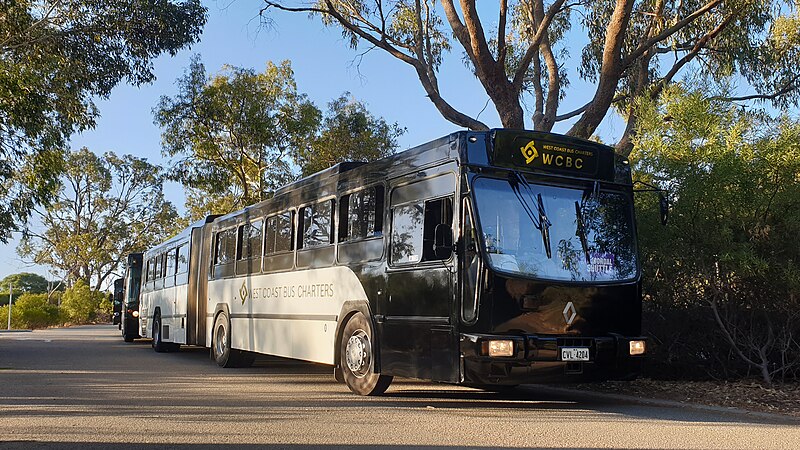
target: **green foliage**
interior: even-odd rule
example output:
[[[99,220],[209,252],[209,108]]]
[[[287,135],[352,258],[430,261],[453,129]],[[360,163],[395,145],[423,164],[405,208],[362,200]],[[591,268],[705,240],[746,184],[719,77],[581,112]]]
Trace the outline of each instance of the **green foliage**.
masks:
[[[0,3],[0,112],[0,209],[0,240],[6,242],[9,231],[22,224],[35,204],[49,201],[54,196],[66,142],[72,133],[93,127],[98,113],[93,98],[107,97],[115,86],[124,81],[137,85],[154,80],[152,60],[163,53],[174,55],[182,48],[198,40],[205,21],[205,9],[198,0],[188,0],[177,3],[170,0],[89,0],[45,1],[13,0]]]
[[[353,48],[379,49],[411,67],[430,100],[445,119],[459,126],[480,130],[489,128],[476,117],[457,110],[455,104],[447,100],[438,76],[444,54],[458,45],[467,69],[474,74],[494,106],[504,128],[525,128],[528,122],[537,130],[551,131],[556,123],[579,117],[567,134],[589,139],[595,132],[613,107],[629,122],[617,146],[627,156],[637,119],[631,106],[634,99],[657,97],[661,89],[701,71],[717,88],[727,86],[732,78],[740,83],[736,101],[769,102],[775,107],[797,106],[800,101],[800,71],[796,62],[800,56],[799,16],[797,0],[604,0],[591,2],[555,0],[525,0],[485,4],[472,0],[451,1],[317,0],[312,5],[298,0],[265,0],[260,13],[263,18],[270,9],[318,15],[326,26],[338,26],[344,39]],[[577,55],[577,76],[595,85],[593,94],[583,96],[575,110],[563,110]],[[528,107],[532,121],[526,121],[524,107]],[[706,94],[714,96],[718,89],[710,89]]]
[[[303,174],[309,174],[346,159],[370,160],[395,152],[395,140],[404,130],[370,114],[364,105],[344,95],[329,104],[326,116],[297,89],[290,63],[286,60],[279,65],[269,62],[264,72],[226,66],[219,75],[208,76],[199,58],[195,57],[185,74],[178,80],[179,92],[175,97],[162,97],[154,111],[155,123],[162,127],[163,153],[176,159],[173,173],[187,188],[187,209],[191,217],[196,219],[212,213],[226,213],[269,198],[274,190],[297,178],[292,160],[299,164]]]
[[[11,274],[0,280],[0,303],[8,303],[9,289],[10,284],[12,287],[15,298],[24,293],[36,294],[48,292],[48,281],[43,277],[37,274],[23,272],[25,273]]]
[[[12,305],[11,329],[23,329],[27,328],[23,324],[20,313],[15,306]],[[8,325],[8,304],[0,306],[0,329],[6,329]]]
[[[171,203],[165,200],[162,191],[163,176],[161,168],[150,164],[144,159],[128,155],[120,157],[110,152],[100,157],[85,148],[68,154],[62,184],[56,201],[39,214],[43,230],[26,230],[17,252],[39,264],[55,267],[65,272],[70,280],[83,280],[99,287],[117,267],[127,254],[146,248],[172,235],[184,225]]]
[[[110,315],[113,311],[113,303],[111,299],[110,299],[108,295],[104,295],[98,307],[98,313],[105,315]]]
[[[757,368],[766,382],[777,376],[789,376],[800,367],[800,350],[797,339],[800,335],[800,245],[796,245],[800,229],[800,123],[785,117],[774,119],[706,98],[705,92],[688,91],[676,86],[666,90],[658,102],[638,104],[640,127],[633,156],[638,178],[668,188],[672,205],[669,225],[662,227],[656,223],[657,208],[654,196],[637,198],[642,252],[644,256],[646,308],[652,315],[650,325],[665,348],[681,350],[665,357],[675,363],[678,358],[687,366],[700,366],[717,375],[730,375]],[[680,324],[694,323],[694,329],[683,329]],[[659,324],[659,317],[674,320]],[[725,354],[735,355],[733,364]],[[714,354],[712,347],[723,350]]]
[[[321,114],[303,95],[298,93],[289,61],[277,65],[269,62],[264,72],[226,66],[220,74],[208,77],[199,57],[195,57],[186,73],[178,80],[179,92],[174,98],[163,96],[154,111],[155,122],[163,128],[162,139],[165,154],[178,158],[175,167],[178,179],[190,189],[188,206],[192,217],[201,217],[208,213],[224,213],[268,198],[272,191],[294,178],[287,156],[291,149],[309,143]]]
[[[34,329],[57,325],[59,322],[59,310],[57,306],[51,303],[47,294],[25,294],[14,301],[12,312],[12,317],[16,311],[19,316],[21,328]]]
[[[406,131],[395,123],[390,125],[382,118],[376,118],[369,112],[364,104],[355,100],[348,92],[329,103],[319,135],[314,139],[310,147],[300,147],[297,152],[297,160],[302,169],[302,175],[306,176],[344,161],[372,161],[393,154],[397,148],[396,139]]]
[[[62,297],[61,306],[61,316],[64,321],[73,324],[80,324],[87,323],[96,317],[102,301],[106,296],[101,292],[92,290],[87,283],[79,279],[76,283],[65,291]]]

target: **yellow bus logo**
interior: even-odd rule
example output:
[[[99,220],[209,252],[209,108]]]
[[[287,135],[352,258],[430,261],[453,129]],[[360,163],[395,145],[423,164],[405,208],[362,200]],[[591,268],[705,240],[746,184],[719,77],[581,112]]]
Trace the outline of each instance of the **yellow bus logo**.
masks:
[[[521,151],[526,160],[526,164],[529,164],[535,160],[538,156],[538,151],[535,147],[534,141],[530,141],[525,147],[521,147]]]
[[[243,283],[239,291],[239,292],[241,299],[242,304],[243,306],[249,294],[245,283],[243,281]]]

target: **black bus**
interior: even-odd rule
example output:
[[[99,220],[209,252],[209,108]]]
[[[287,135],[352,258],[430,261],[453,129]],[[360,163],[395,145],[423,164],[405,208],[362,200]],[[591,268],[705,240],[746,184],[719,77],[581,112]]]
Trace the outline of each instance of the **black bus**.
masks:
[[[122,296],[122,309],[120,329],[122,330],[122,336],[125,342],[131,342],[140,337],[139,332],[139,300],[141,285],[142,262],[143,253],[132,253],[127,256],[125,274],[123,279],[124,283],[124,292]]]
[[[124,278],[119,278],[114,280],[113,285],[113,293],[111,297],[113,308],[112,325],[118,325],[121,330],[121,315],[123,299],[124,287]]]
[[[641,287],[629,162],[604,144],[547,133],[498,129],[485,132],[459,132],[372,163],[342,163],[277,190],[271,199],[230,214],[199,221],[174,238],[145,252],[140,335],[152,338],[156,351],[174,350],[182,344],[207,346],[216,362],[225,367],[251,364],[254,352],[332,364],[336,378],[360,395],[380,394],[388,388],[393,375],[490,388],[536,382],[568,382],[604,379],[631,379],[638,374],[647,343],[641,335]]]

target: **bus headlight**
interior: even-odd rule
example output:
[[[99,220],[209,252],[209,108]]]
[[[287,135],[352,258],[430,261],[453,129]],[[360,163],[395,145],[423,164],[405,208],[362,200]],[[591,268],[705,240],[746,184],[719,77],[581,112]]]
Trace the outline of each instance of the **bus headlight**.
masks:
[[[482,353],[491,357],[510,357],[514,356],[514,346],[512,340],[490,340],[482,342]]]
[[[139,316],[139,311],[133,311],[131,314],[133,317],[138,318]]]
[[[637,340],[633,341],[629,341],[629,355],[633,356],[636,355],[641,355],[645,353],[646,349],[646,341],[642,340]]]

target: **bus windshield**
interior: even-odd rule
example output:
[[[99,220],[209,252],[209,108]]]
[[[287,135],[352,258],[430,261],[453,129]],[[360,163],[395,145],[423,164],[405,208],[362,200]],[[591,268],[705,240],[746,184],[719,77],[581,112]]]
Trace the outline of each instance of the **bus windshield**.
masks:
[[[618,193],[524,183],[524,187],[509,180],[480,177],[473,182],[477,214],[482,232],[483,244],[492,267],[499,271],[544,279],[583,282],[621,281],[636,278],[638,268],[633,230],[632,206],[626,196]]]

